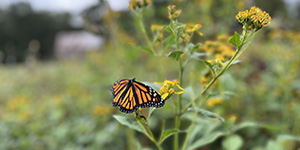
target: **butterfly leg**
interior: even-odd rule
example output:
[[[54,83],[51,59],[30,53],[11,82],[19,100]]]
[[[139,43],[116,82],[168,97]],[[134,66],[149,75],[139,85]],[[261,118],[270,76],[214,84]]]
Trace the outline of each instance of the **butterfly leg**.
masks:
[[[135,116],[137,120],[143,122],[143,123],[147,123],[147,118],[141,114],[139,110],[135,112],[136,115]]]

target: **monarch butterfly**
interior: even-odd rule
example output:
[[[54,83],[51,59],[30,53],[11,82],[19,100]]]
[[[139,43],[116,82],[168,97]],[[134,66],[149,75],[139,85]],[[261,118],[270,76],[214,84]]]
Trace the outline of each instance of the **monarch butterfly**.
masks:
[[[112,106],[117,107],[119,107],[120,112],[129,113],[135,112],[140,106],[141,108],[148,107],[154,107],[158,108],[164,106],[164,101],[158,93],[152,88],[140,82],[135,81],[135,78],[131,79],[122,79],[118,81],[115,82],[111,87],[111,91],[113,95],[114,98],[112,102]]]

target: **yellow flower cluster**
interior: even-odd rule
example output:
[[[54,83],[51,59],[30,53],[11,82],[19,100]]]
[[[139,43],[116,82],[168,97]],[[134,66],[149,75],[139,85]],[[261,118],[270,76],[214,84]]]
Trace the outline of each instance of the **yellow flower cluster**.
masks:
[[[54,103],[60,105],[58,104],[62,104],[63,100],[62,101],[62,96],[60,95],[55,95],[52,99]]]
[[[280,41],[289,43],[294,44],[294,45],[299,44],[300,38],[300,33],[296,31],[290,30],[272,30],[268,35],[268,36],[270,39],[271,40],[280,40]]]
[[[223,62],[230,59],[234,54],[235,52],[234,47],[231,46],[228,42],[228,41],[230,37],[226,35],[222,35],[218,36],[216,41],[211,41],[209,40],[205,41],[205,42],[202,47],[199,47],[199,51],[202,52],[204,52],[212,56],[207,61],[211,63],[213,65],[218,64],[225,65]]]
[[[207,72],[205,75],[200,77],[200,82],[203,86],[204,88],[208,86],[209,82],[213,79],[213,77],[211,73],[212,72]],[[211,89],[215,89],[218,82],[219,81],[215,81],[215,83],[211,85]]]
[[[161,31],[164,29],[164,26],[160,25],[153,24],[155,25],[151,25],[151,30],[152,32]]]
[[[176,94],[182,94],[184,91],[184,89],[179,85],[177,80],[169,81],[171,80],[165,80],[162,84],[162,86],[159,91],[159,93],[164,100],[166,100],[175,93]],[[174,88],[177,87],[178,87],[180,91],[176,92],[175,92]]]
[[[184,40],[184,42],[188,42],[190,39],[192,35],[192,34],[196,32],[198,35],[203,36],[203,33],[199,31],[202,27],[200,24],[184,24],[183,33],[182,37]]]
[[[168,8],[168,15],[170,20],[174,20],[178,19],[178,18],[182,12],[183,11],[179,9],[179,10],[176,9],[176,5],[170,5],[166,8]]]
[[[230,115],[228,120],[232,120],[230,121],[235,122],[237,120],[237,116],[233,114],[234,115]]]
[[[145,7],[153,3],[152,2],[151,0],[131,0],[129,6],[129,8],[132,10],[136,10],[134,9]]]
[[[12,111],[22,107],[23,106],[28,104],[28,98],[26,96],[22,95],[18,95],[12,99],[8,101],[7,106],[9,110],[13,110]]]
[[[250,10],[240,11],[237,16],[236,14],[236,19],[250,30],[257,30],[261,29],[261,28],[266,26],[270,23],[271,19],[271,18],[268,13],[267,13],[259,8],[255,7],[251,7],[251,9]]]
[[[160,45],[162,41],[163,37],[163,32],[164,26],[160,25],[151,25],[151,30],[154,34],[154,42],[158,45]]]
[[[15,120],[22,121],[28,119],[30,115],[29,108],[28,109],[29,104],[29,100],[27,96],[23,95],[17,95],[12,99],[8,101],[6,105],[8,110],[7,114],[6,112],[4,118],[8,119],[9,120]]]
[[[102,106],[98,105],[100,106],[95,106],[93,109],[93,114],[96,116],[102,116],[111,114],[115,111],[114,110],[112,107],[108,106]]]
[[[219,98],[210,98],[207,102],[207,106],[210,107],[212,107],[218,104],[221,104],[223,101],[223,99]]]

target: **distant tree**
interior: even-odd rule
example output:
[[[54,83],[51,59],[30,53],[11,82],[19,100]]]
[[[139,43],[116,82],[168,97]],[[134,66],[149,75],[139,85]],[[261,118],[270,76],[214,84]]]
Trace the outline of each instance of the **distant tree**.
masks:
[[[54,53],[53,46],[56,33],[61,30],[67,30],[72,28],[69,23],[71,15],[67,13],[53,14],[45,11],[39,12],[34,11],[28,3],[21,2],[10,6],[7,10],[0,10],[0,50],[4,55],[2,60],[4,63],[17,62],[22,62],[25,60],[29,45],[30,41],[35,40],[39,41],[40,47],[38,53],[38,57],[43,60],[52,58]]]

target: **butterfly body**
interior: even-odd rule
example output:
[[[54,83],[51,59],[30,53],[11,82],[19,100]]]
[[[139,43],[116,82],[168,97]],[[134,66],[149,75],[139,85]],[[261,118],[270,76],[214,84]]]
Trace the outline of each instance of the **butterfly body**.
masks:
[[[127,113],[131,113],[135,111],[140,107],[142,108],[149,107],[154,107],[158,108],[164,106],[164,101],[158,93],[152,88],[151,87],[140,82],[135,81],[135,78],[131,79],[122,79],[114,83],[111,87],[111,91],[113,95],[114,98],[111,106],[118,107],[121,112]]]

